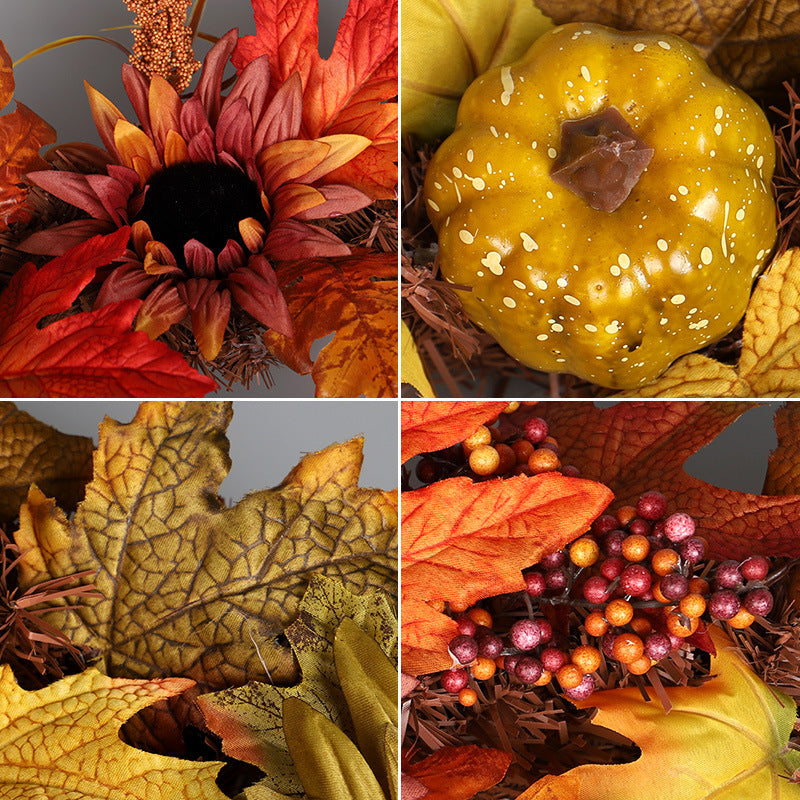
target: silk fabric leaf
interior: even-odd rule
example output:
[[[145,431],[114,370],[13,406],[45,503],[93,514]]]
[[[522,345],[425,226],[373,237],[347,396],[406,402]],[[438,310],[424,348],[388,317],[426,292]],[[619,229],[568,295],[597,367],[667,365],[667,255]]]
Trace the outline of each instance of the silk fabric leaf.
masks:
[[[92,440],[86,437],[64,434],[36,419],[9,402],[0,402],[0,523],[10,521],[18,516],[20,504],[24,501],[31,483],[35,483],[54,496],[60,505],[72,511],[83,496],[85,484],[90,480],[92,472],[92,455],[94,448]]]
[[[754,405],[750,402],[629,401],[602,410],[590,403],[552,402],[537,407],[537,413],[548,421],[552,434],[558,439],[563,463],[576,465],[585,477],[604,482],[611,487],[619,504],[634,504],[643,492],[655,489],[666,495],[670,512],[681,510],[691,514],[696,520],[700,534],[708,540],[710,557],[742,559],[753,554],[800,557],[800,541],[796,534],[800,521],[800,495],[773,496],[744,493],[715,486],[688,474],[684,468],[684,462]],[[524,416],[518,412],[511,416],[518,426],[523,424]]]
[[[93,669],[67,677],[36,691],[26,691],[17,686],[9,665],[0,665],[0,796],[6,800],[32,800],[45,797],[57,800],[115,800],[123,796],[128,800],[225,800],[225,796],[215,785],[215,776],[223,764],[219,762],[198,763],[144,752],[123,743],[119,734],[120,726],[139,710],[161,699],[175,696],[193,685],[192,681],[180,678],[168,678],[150,681],[110,678]]]
[[[402,622],[402,672],[415,675],[447,669],[452,664],[446,645],[456,632],[455,621],[427,605],[432,601],[455,601],[469,605],[482,598],[525,589],[521,570],[539,561],[542,555],[559,549],[585,531],[613,498],[610,489],[598,483],[555,473],[531,477],[521,476],[474,483],[465,477],[448,479],[402,494]]]
[[[98,570],[94,583],[104,597],[67,612],[57,611],[45,615],[75,642],[99,648],[106,673],[147,677],[168,674],[191,677],[205,688],[217,688],[258,678],[292,682],[297,676],[292,654],[279,637],[294,618],[312,572],[339,577],[354,592],[376,587],[395,590],[396,501],[392,494],[357,486],[362,459],[362,440],[358,439],[305,456],[277,488],[250,493],[232,507],[226,507],[216,493],[230,466],[225,431],[232,415],[230,403],[143,403],[131,424],[103,421],[94,466],[94,477],[73,519],[69,519],[34,486],[22,510],[16,539],[25,555],[19,571],[24,588],[42,580],[88,569]]]
[[[701,686],[665,688],[672,706],[668,715],[657,701],[644,702],[638,687],[595,692],[588,700],[574,702],[579,708],[598,707],[594,723],[621,733],[640,747],[643,754],[632,763],[609,765],[581,765],[558,777],[547,777],[521,794],[516,800],[647,800],[670,797],[685,800],[792,800],[800,797],[800,786],[787,780],[800,765],[800,753],[786,746],[796,718],[796,705],[790,697],[761,681],[738,654],[734,643],[715,625],[710,630],[718,654],[711,664],[712,678]]]
[[[775,425],[778,441],[776,449],[770,454],[763,492],[769,495],[800,496],[800,410],[796,403],[786,403],[775,412]]]
[[[265,331],[264,342],[283,362],[300,374],[311,374],[316,385],[316,397],[396,397],[398,384],[397,345],[397,256],[387,253],[361,253],[341,258],[311,259],[281,266],[278,277],[294,323],[295,335],[290,339],[272,330]],[[334,332],[332,341],[325,345],[314,361],[309,353],[314,342]]]

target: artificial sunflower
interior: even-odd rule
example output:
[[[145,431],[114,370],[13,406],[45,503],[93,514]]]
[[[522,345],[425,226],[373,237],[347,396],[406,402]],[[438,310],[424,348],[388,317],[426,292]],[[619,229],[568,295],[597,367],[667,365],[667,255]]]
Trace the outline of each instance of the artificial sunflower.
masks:
[[[206,56],[197,88],[185,101],[167,80],[157,74],[149,78],[130,65],[123,65],[122,80],[140,124],[132,124],[111,101],[86,83],[91,111],[105,150],[84,145],[59,148],[60,154],[74,152],[84,172],[50,170],[27,173],[27,180],[89,215],[33,234],[20,246],[29,253],[58,255],[77,242],[130,224],[132,236],[124,259],[106,274],[94,306],[135,298],[144,299],[135,326],[155,338],[189,315],[197,344],[205,359],[214,359],[221,349],[233,301],[263,324],[290,337],[293,324],[270,261],[344,255],[351,251],[335,234],[308,222],[359,210],[373,202],[368,195],[350,186],[326,182],[327,176],[365,150],[371,140],[355,134],[339,134],[312,139],[301,139],[302,89],[300,76],[294,73],[266,103],[270,69],[266,55],[253,60],[242,70],[228,95],[222,93],[223,71],[237,43],[238,32],[234,29],[221,38]]]

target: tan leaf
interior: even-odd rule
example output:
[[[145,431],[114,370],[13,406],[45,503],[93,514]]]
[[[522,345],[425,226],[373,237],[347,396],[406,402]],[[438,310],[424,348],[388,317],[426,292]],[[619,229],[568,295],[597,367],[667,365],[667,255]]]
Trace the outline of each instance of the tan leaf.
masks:
[[[656,380],[631,392],[617,395],[619,397],[680,398],[685,397],[747,397],[751,395],[747,383],[739,378],[735,368],[698,354],[690,354],[679,359]]]
[[[17,409],[13,403],[4,402],[0,404],[0,522],[15,519],[31,484],[36,483],[50,495],[54,495],[61,506],[73,510],[84,493],[84,486],[91,479],[93,443],[89,438],[63,434],[26,413]]]
[[[94,583],[104,597],[73,610],[57,610],[52,620],[76,643],[100,648],[107,674],[149,677],[166,674],[189,676],[208,689],[240,684],[252,679],[296,680],[296,668],[290,651],[278,637],[297,614],[300,599],[313,572],[340,578],[354,593],[373,588],[395,590],[396,499],[394,494],[357,486],[362,459],[360,438],[305,456],[278,487],[250,494],[228,509],[216,493],[230,466],[225,430],[231,418],[231,404],[217,402],[143,403],[130,425],[104,420],[94,463],[94,477],[72,520],[34,487],[21,511],[17,542],[26,553],[19,576],[24,587],[47,578],[89,569],[98,570]]]
[[[683,3],[676,0],[654,0],[644,3],[632,0],[575,0],[566,3],[562,0],[536,0],[536,4],[557,23],[577,21],[598,23],[624,30],[643,30],[662,31],[680,35],[695,45],[717,74],[749,91],[778,83],[795,75],[800,71],[800,6],[793,0],[698,0],[692,3]]]
[[[138,711],[159,699],[173,696],[192,686],[192,681],[176,677],[150,681],[108,678],[93,668],[65,678],[37,691],[26,691],[17,686],[10,666],[0,664],[0,796],[6,800],[33,800],[38,797],[56,800],[173,800],[185,799],[225,800],[225,796],[215,785],[216,774],[223,765],[219,762],[198,763],[147,753],[124,744],[119,737],[120,726]]]

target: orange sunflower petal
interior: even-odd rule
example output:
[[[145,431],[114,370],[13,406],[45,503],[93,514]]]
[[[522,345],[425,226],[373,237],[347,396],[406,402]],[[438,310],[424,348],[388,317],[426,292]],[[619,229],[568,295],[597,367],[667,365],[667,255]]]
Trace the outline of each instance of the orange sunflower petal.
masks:
[[[223,344],[225,331],[230,314],[231,296],[228,290],[219,288],[220,282],[203,279],[189,279],[178,287],[179,294],[185,301],[190,309],[194,337],[203,356],[208,360],[213,360],[218,354]]]
[[[256,164],[260,172],[266,193],[271,194],[284,183],[295,182],[298,177],[308,173],[324,161],[331,148],[327,143],[310,140],[290,140],[277,143],[266,148],[259,154],[256,160]]]
[[[168,167],[180,163],[190,161],[187,143],[181,135],[175,130],[170,130],[167,134],[164,150],[164,164]]]
[[[262,249],[266,236],[266,231],[259,221],[252,217],[241,220],[238,224],[239,232],[246,247],[252,253],[257,253]]]
[[[334,170],[346,164],[362,152],[371,144],[371,140],[366,137],[354,134],[337,134],[320,138],[314,141],[328,144],[331,148],[324,159],[306,174],[301,177],[304,183],[313,183]]]
[[[294,183],[281,186],[276,192],[273,198],[275,212],[274,221],[277,222],[294,217],[302,212],[309,210],[324,203],[326,198],[322,193],[313,187],[307,185]]]
[[[118,152],[115,143],[115,127],[118,122],[126,119],[120,110],[107,98],[84,80],[85,88],[94,122],[103,143],[107,150],[114,155]]]
[[[159,152],[165,153],[168,134],[172,131],[178,132],[180,125],[180,115],[182,104],[180,97],[172,85],[160,75],[154,74],[151,78],[149,89],[148,101],[149,115],[152,131],[153,140]]]
[[[188,313],[187,305],[180,297],[176,287],[168,283],[162,283],[151,291],[145,299],[137,315],[135,329],[146,332],[150,338],[154,339],[166,332],[172,325],[181,321]]]
[[[119,119],[114,126],[114,143],[123,164],[133,169],[139,174],[141,185],[145,184],[156,170],[162,166],[155,146],[150,138],[140,129],[125,119]]]

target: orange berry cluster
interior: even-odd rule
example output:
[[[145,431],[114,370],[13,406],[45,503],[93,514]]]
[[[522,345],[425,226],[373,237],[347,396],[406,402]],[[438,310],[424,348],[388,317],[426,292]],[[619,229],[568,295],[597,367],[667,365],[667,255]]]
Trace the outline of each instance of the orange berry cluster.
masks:
[[[450,612],[456,615],[459,634],[449,643],[454,667],[442,675],[442,686],[448,691],[458,692],[463,705],[475,704],[478,696],[469,681],[490,679],[499,668],[526,685],[545,686],[555,679],[565,695],[572,699],[586,699],[595,688],[594,675],[605,660],[618,662],[629,673],[640,676],[675,649],[702,645],[707,623],[721,620],[736,628],[745,628],[772,609],[773,599],[769,586],[770,562],[762,556],[752,556],[741,562],[728,560],[713,564],[706,561],[707,542],[696,534],[695,520],[686,513],[667,514],[667,501],[659,492],[646,492],[635,505],[622,507],[614,514],[604,514],[593,523],[591,530],[560,551],[543,556],[541,562],[525,572],[527,616],[515,621],[504,637],[493,630],[490,614],[481,608],[466,609],[450,603]],[[564,615],[534,613],[533,602],[554,612],[557,605],[570,605],[583,622],[576,634],[553,628]]]

